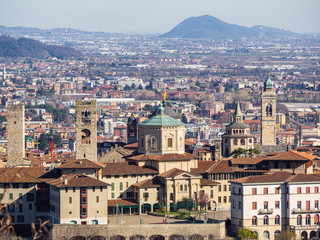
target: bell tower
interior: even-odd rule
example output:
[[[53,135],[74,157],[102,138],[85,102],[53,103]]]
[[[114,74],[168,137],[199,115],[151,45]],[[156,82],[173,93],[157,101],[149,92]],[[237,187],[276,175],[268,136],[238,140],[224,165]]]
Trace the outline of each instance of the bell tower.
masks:
[[[76,159],[87,159],[93,161],[97,161],[97,107],[96,100],[80,100],[76,102]]]
[[[264,146],[276,145],[276,94],[274,91],[274,85],[270,78],[269,74],[267,78],[268,79],[264,82],[264,86],[262,90],[261,99],[261,145]]]

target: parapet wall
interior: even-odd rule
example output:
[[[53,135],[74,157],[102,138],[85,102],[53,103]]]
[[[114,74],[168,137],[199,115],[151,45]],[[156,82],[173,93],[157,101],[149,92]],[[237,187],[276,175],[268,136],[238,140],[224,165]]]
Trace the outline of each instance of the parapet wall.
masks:
[[[95,239],[104,240],[102,239],[109,240],[117,239],[126,240],[136,239],[143,240],[153,240],[157,239],[168,240],[172,240],[176,239],[183,240],[208,240],[225,239],[225,222],[210,224],[155,224],[133,225],[60,225],[54,225],[52,231],[52,239],[55,240],[79,240],[91,240]]]

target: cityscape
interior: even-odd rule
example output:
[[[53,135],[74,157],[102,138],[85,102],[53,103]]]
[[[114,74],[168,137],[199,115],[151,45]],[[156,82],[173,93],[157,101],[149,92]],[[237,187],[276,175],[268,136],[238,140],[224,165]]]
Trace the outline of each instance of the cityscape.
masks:
[[[228,23],[211,15],[205,14],[200,16],[187,18],[165,33],[135,33],[80,30],[66,26],[62,28],[49,28],[29,26],[0,26],[0,239],[87,240],[189,240],[254,239],[263,240],[320,239],[319,205],[320,195],[320,33],[303,33],[262,25],[247,26],[237,23]]]

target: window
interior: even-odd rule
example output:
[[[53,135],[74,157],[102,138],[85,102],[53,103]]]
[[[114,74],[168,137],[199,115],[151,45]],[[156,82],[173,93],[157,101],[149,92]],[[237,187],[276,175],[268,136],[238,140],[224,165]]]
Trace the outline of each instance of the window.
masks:
[[[276,216],[275,217],[275,224],[278,225],[280,224],[280,216],[278,215]]]
[[[168,140],[167,144],[168,142],[168,148],[172,148],[172,138],[168,138],[167,142]]]
[[[213,190],[210,190],[210,198],[213,198]]]
[[[19,199],[21,199],[23,194],[21,193],[19,193]]]
[[[242,191],[241,192],[241,188],[239,188],[239,195],[241,195]]]
[[[311,218],[309,214],[307,215],[306,216],[306,225],[310,225],[311,221]]]
[[[252,225],[256,226],[257,224],[257,218],[258,217],[254,216],[252,218]]]
[[[129,183],[127,181],[126,183],[126,188],[130,187],[129,186]]]
[[[19,204],[19,212],[23,212],[23,205],[21,204]]]
[[[113,193],[111,193],[111,198],[114,199],[115,198],[115,194]]]
[[[315,187],[314,189],[314,193],[319,193],[319,187]]]
[[[264,225],[269,225],[269,220],[268,216],[264,216]]]
[[[218,186],[218,191],[221,192],[221,185]]]
[[[123,184],[124,183],[120,182],[120,191],[123,190]]]
[[[267,210],[268,210],[268,201],[265,201],[264,204],[264,209]]]
[[[306,201],[306,210],[310,210],[310,201]]]
[[[233,199],[232,206],[234,210],[235,208],[235,201]]]
[[[291,166],[290,162],[286,162],[286,168],[289,169],[291,168]]]
[[[111,190],[114,191],[114,183],[111,183]]]
[[[252,188],[252,195],[256,195],[257,193],[257,189],[256,188]]]
[[[17,218],[17,222],[19,223],[23,223],[24,221],[24,216],[23,215],[19,215]]]
[[[69,204],[72,204],[72,197],[69,197]]]
[[[277,186],[275,189],[275,194],[279,194],[280,190],[279,186],[278,188]]]
[[[30,211],[31,209],[32,211],[32,204],[30,203],[28,207]]]
[[[239,200],[239,210],[240,208],[241,210],[242,204]]]
[[[93,186],[92,191],[95,192],[95,187],[94,188]]]
[[[224,185],[223,188],[226,193],[227,190],[227,185]]]
[[[144,200],[147,201],[149,197],[149,193],[144,193]]]
[[[263,234],[263,239],[267,240],[270,239],[270,235],[268,231],[264,231]]]
[[[96,196],[96,203],[99,203],[99,196]]]
[[[317,225],[319,224],[319,216],[317,213],[314,217],[314,224]]]
[[[13,200],[13,193],[9,193],[9,199],[12,200]]]
[[[297,193],[300,194],[301,194],[301,187],[298,187],[297,189]]]
[[[303,216],[299,215],[297,217],[297,225],[302,225],[302,217]]]
[[[319,205],[319,201],[317,200],[315,200],[315,209],[318,209]]]
[[[34,201],[34,193],[27,193],[27,200],[28,202],[33,201]]]
[[[264,188],[264,194],[268,194],[268,188]]]
[[[221,197],[218,197],[218,203],[221,203]]]
[[[275,208],[278,209],[279,209],[280,204],[279,201],[275,201]]]
[[[297,208],[300,209],[301,209],[301,201],[298,201],[297,204]]]
[[[224,196],[223,198],[223,202],[226,203],[227,203],[227,196]]]
[[[256,210],[257,208],[257,202],[252,202],[252,210]]]
[[[306,187],[306,193],[310,193],[310,187]]]
[[[183,191],[183,185],[180,185],[180,191]]]

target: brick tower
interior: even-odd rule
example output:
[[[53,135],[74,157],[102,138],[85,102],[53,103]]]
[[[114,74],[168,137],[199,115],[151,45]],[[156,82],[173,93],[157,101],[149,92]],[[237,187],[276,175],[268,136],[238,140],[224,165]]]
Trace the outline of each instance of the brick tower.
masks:
[[[270,78],[270,76],[269,75],[267,79],[264,83],[264,85],[261,96],[261,145],[264,146],[276,145],[276,94],[274,91],[274,87],[273,83]]]
[[[87,159],[93,161],[97,161],[97,107],[96,100],[80,100],[76,102],[76,159]]]
[[[8,139],[7,146],[7,166],[18,166],[23,165],[25,154],[25,109],[24,105],[8,105],[7,120]]]

